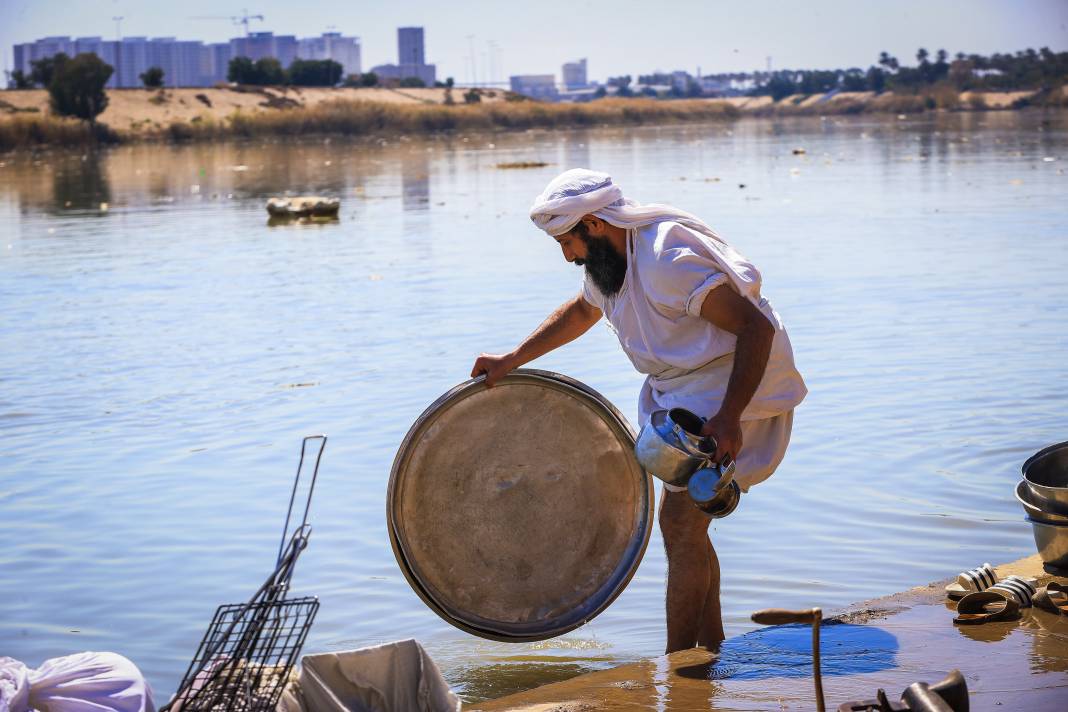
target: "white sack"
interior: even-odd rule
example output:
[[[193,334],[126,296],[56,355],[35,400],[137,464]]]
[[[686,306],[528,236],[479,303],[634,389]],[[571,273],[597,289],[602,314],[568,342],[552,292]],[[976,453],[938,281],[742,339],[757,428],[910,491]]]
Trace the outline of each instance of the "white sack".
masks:
[[[434,662],[417,641],[410,639],[357,650],[303,656],[299,683],[299,702],[303,712],[459,712],[461,703],[458,697],[451,691]],[[287,694],[279,709],[293,710],[293,698]]]
[[[112,653],[83,652],[78,654],[50,659],[34,670],[10,658],[0,658],[0,712],[27,712],[32,709],[41,712],[155,712],[151,689],[137,667],[125,657]]]

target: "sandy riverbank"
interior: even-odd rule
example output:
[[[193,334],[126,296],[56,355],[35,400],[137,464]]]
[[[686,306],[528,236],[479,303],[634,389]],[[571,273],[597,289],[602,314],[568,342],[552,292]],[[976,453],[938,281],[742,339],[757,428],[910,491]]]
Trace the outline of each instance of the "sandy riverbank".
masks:
[[[464,89],[418,88],[411,89],[230,87],[151,90],[130,89],[108,91],[109,105],[97,120],[101,126],[94,133],[82,122],[51,117],[46,90],[0,91],[0,150],[107,142],[117,143],[146,140],[214,140],[255,136],[316,134],[373,135],[472,129],[519,129],[731,119],[747,116],[874,113],[913,114],[933,110],[1016,109],[1027,105],[1060,106],[1068,102],[1067,87],[1054,92],[946,93],[903,95],[856,92],[788,96],[776,102],[767,96],[664,101],[649,99],[610,99],[581,104],[549,104],[527,101],[508,101],[504,91],[480,90],[481,101],[472,105],[463,104]],[[449,95],[455,105],[447,105]]]
[[[310,109],[328,102],[340,101],[369,102],[391,105],[440,105],[445,103],[446,90],[435,88],[386,89],[382,88],[310,88],[237,87],[233,88],[185,88],[158,90],[124,89],[108,90],[109,105],[97,120],[118,132],[147,133],[164,129],[174,122],[190,122],[196,119],[222,122],[236,113],[248,114],[271,113],[286,109]],[[0,92],[0,119],[21,115],[49,115],[48,95],[45,90],[10,90]],[[505,93],[491,90],[482,94],[482,101],[490,104],[502,101]],[[455,101],[462,102],[463,89],[453,91]]]
[[[969,626],[953,626],[954,604],[946,601],[943,589],[948,580],[871,601],[862,602],[826,619],[821,631],[822,676],[828,710],[834,710],[843,702],[875,698],[877,688],[884,688],[894,701],[908,685],[918,681],[936,683],[953,669],[960,669],[967,682],[972,710],[1027,710],[1031,712],[1053,712],[1068,709],[1068,618],[1029,608],[1018,621]],[[811,635],[809,626],[782,626],[757,630],[725,642],[719,656],[700,650],[690,650],[593,673],[464,708],[470,712],[593,712],[601,710],[670,710],[674,712],[717,710],[810,710],[816,708],[811,672]],[[1044,572],[1037,555],[998,567],[999,577],[1011,574],[1037,577],[1041,586],[1055,578]]]

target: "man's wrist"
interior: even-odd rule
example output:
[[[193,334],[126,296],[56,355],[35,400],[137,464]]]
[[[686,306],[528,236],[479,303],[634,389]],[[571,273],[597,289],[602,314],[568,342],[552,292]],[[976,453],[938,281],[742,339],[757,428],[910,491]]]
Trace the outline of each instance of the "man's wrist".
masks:
[[[724,405],[720,409],[710,420],[714,420],[732,422],[740,422],[740,419],[742,410],[736,409],[736,408]]]

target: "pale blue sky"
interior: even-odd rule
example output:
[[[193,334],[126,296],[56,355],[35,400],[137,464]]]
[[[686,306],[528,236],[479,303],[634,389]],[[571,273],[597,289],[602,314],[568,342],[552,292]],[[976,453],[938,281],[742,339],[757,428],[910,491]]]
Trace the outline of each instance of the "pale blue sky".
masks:
[[[225,40],[242,32],[227,20],[195,20],[192,15],[239,15],[243,7],[267,18],[252,28],[307,37],[332,28],[362,37],[364,67],[396,61],[396,26],[419,25],[426,27],[427,59],[438,64],[438,75],[469,81],[471,49],[474,45],[479,81],[489,78],[491,41],[497,46],[493,71],[496,79],[519,73],[559,73],[562,62],[588,57],[590,78],[603,79],[608,75],[679,69],[708,72],[762,69],[769,54],[775,67],[822,68],[871,65],[881,49],[912,62],[917,48],[986,53],[1045,46],[1058,51],[1068,50],[1068,0],[812,0],[808,2],[661,0],[638,2],[631,0],[540,0],[536,2],[430,2],[426,0],[391,0],[383,3],[274,0],[186,0],[166,3],[129,0],[0,0],[0,69],[11,69],[13,44],[48,35],[100,35],[113,39],[116,31],[112,16],[123,16],[123,35],[176,36],[181,39]]]

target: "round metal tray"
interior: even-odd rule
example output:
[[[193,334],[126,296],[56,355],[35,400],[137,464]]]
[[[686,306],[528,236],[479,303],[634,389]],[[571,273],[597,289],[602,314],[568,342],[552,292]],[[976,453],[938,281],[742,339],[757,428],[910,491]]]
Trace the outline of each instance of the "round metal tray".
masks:
[[[486,639],[517,642],[548,639],[575,629],[598,615],[622,592],[638,567],[649,539],[653,515],[653,484],[633,455],[635,433],[613,404],[580,382],[552,372],[518,368],[489,390],[481,377],[462,383],[439,398],[416,420],[400,446],[391,472],[387,497],[387,521],[392,548],[407,581],[428,606],[451,625]]]

